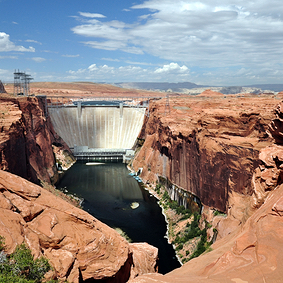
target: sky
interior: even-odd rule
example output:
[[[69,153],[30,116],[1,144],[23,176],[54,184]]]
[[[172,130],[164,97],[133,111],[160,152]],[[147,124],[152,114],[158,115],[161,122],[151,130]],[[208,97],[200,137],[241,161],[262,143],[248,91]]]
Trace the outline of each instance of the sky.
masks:
[[[0,80],[7,82],[13,81],[14,70],[19,70],[31,75],[35,81],[86,81],[111,83],[124,82],[189,82],[208,85],[244,85],[274,83],[282,83],[283,67],[283,0],[201,0],[197,1],[187,0],[72,0],[0,0]]]

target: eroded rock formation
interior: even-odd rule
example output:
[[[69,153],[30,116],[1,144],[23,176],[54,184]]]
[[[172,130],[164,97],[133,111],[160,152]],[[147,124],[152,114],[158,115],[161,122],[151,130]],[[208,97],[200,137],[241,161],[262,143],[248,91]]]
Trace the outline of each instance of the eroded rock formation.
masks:
[[[106,282],[127,282],[129,278],[133,278],[141,274],[152,272],[156,272],[157,249],[145,243],[130,244],[115,231],[82,210],[71,205],[38,186],[10,173],[0,170],[0,212],[1,216],[0,227],[0,235],[5,236],[6,251],[11,254],[16,246],[25,241],[35,257],[43,255],[47,257],[54,268],[54,272],[49,274],[50,278],[56,278],[70,282],[79,282],[79,277],[83,280],[92,279],[102,279]]]
[[[0,149],[1,153],[0,162],[0,169],[10,172],[25,178],[35,183],[45,182],[50,183],[55,183],[58,179],[58,171],[56,165],[56,154],[60,160],[60,155],[65,157],[62,159],[66,161],[65,167],[68,167],[75,161],[68,147],[60,137],[54,131],[49,118],[45,112],[44,101],[39,98],[33,97],[12,98],[8,96],[0,98]],[[53,153],[52,145],[57,146]]]

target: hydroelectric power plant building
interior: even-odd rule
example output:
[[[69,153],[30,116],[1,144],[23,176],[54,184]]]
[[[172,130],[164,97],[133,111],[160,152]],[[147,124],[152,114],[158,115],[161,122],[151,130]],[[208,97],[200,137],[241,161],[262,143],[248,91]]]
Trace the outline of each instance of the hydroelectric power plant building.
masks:
[[[48,98],[48,110],[54,129],[63,139],[71,149],[78,160],[83,159],[93,160],[98,159],[117,159],[129,156],[133,154],[132,149],[136,141],[138,135],[142,127],[148,104],[148,101],[137,99],[121,99],[117,100],[103,99],[74,99],[70,102],[66,102],[66,98],[61,98],[61,103],[59,98]]]

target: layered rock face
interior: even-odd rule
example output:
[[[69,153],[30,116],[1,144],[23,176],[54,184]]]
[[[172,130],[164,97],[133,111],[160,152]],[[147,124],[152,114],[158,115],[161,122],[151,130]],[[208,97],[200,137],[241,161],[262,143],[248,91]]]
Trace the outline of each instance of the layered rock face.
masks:
[[[157,249],[145,243],[130,244],[115,231],[80,209],[75,207],[50,193],[44,189],[10,173],[0,170],[0,212],[1,216],[0,229],[0,235],[5,236],[6,250],[9,254],[14,251],[15,247],[23,242],[27,244],[36,258],[42,255],[47,257],[55,270],[48,274],[49,278],[56,278],[70,282],[78,282],[93,279],[105,282],[126,282],[130,279],[145,273],[156,272]]]
[[[70,166],[75,160],[72,156],[68,147],[60,137],[55,132],[45,110],[44,101],[39,98],[31,97],[12,98],[8,96],[0,97],[0,148],[1,152],[0,163],[0,169],[10,172],[25,178],[35,183],[43,182],[54,183],[58,180],[58,171],[56,165],[55,155],[58,154],[59,158],[61,154],[66,162],[65,167]],[[57,146],[53,153],[52,145]]]
[[[228,216],[220,221],[219,217],[214,217],[218,222],[218,229],[221,235],[221,239],[215,242],[212,246],[212,251],[188,262],[180,268],[163,276],[158,274],[141,276],[131,281],[131,283],[146,282],[243,282],[282,282],[282,254],[281,249],[282,245],[283,209],[283,186],[282,182],[283,170],[283,103],[280,103],[273,113],[273,118],[270,122],[267,129],[267,133],[274,138],[267,146],[260,149],[257,155],[257,160],[258,166],[254,168],[250,181],[251,194],[247,195],[233,191],[230,192],[228,202]],[[233,222],[237,221],[237,226]]]
[[[252,178],[254,170],[260,164],[259,153],[262,148],[272,144],[273,139],[267,134],[268,125],[275,116],[274,109],[279,102],[275,98],[234,97],[216,98],[204,97],[172,98],[168,101],[164,100],[152,102],[150,106],[150,118],[145,122],[144,130],[139,137],[146,140],[134,160],[133,169],[143,168],[141,177],[154,183],[158,176],[166,177],[174,184],[198,196],[203,204],[227,213],[229,194],[234,192],[247,196],[251,196],[253,192]]]

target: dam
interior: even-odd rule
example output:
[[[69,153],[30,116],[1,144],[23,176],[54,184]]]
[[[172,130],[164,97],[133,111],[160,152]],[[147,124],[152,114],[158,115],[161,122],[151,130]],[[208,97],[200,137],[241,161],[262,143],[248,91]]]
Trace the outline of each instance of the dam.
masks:
[[[98,157],[105,158],[122,158],[123,156],[133,154],[131,150],[142,127],[148,104],[145,100],[138,99],[120,98],[116,100],[112,100],[105,98],[94,99],[89,98],[87,99],[74,99],[70,101],[62,99],[62,101],[52,101],[52,99],[47,99],[48,103],[48,110],[54,129],[63,139],[71,149],[78,160]]]

